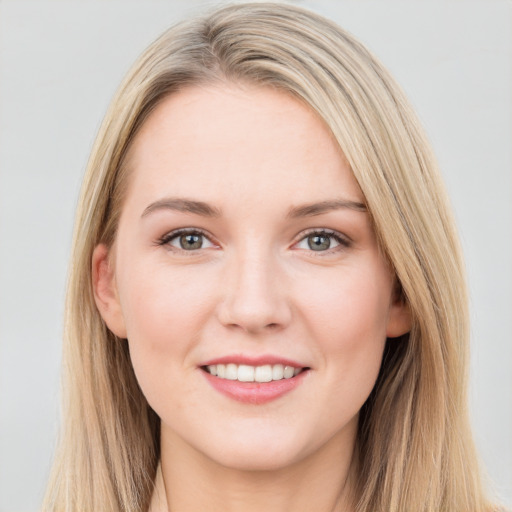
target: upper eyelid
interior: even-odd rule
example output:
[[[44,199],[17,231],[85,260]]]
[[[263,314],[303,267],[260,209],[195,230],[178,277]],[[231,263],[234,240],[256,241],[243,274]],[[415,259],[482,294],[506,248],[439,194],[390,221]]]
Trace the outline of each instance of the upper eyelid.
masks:
[[[347,243],[352,243],[352,239],[347,235],[339,231],[333,229],[325,228],[308,228],[308,229],[300,232],[295,238],[294,244],[304,239],[304,238],[313,234],[321,234],[329,236],[337,237],[346,242]]]
[[[336,230],[327,228],[309,228],[302,231],[295,236],[292,243],[292,246],[297,244],[305,238],[313,234],[322,234],[328,236],[332,236],[341,239],[344,243],[348,245],[352,243],[352,239],[345,234]],[[182,234],[187,233],[196,233],[201,235],[208,239],[212,244],[221,245],[213,235],[201,228],[193,227],[186,227],[169,231],[158,239],[158,243],[165,243]]]
[[[304,232],[300,233],[290,247],[293,250],[302,251],[310,257],[319,258],[333,256],[349,249],[354,245],[352,239],[340,231],[323,228],[313,228]],[[304,248],[296,247],[300,244],[308,237],[317,234],[323,235],[335,239],[337,245],[321,251],[315,251],[310,248]]]
[[[199,234],[203,236],[208,239],[211,243],[216,245],[220,245],[211,234],[200,228],[189,227],[187,228],[180,228],[170,231],[166,233],[162,236],[158,238],[157,243],[162,244],[167,243],[171,240],[183,234]]]

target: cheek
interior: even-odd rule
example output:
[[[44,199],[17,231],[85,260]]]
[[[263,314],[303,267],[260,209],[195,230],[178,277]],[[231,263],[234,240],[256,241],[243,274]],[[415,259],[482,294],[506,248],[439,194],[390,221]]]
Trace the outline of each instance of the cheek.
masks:
[[[120,287],[121,304],[127,326],[128,336],[156,349],[160,346],[167,347],[179,334],[193,330],[201,324],[200,320],[205,310],[209,308],[213,299],[214,289],[212,279],[202,278],[199,271],[191,266],[175,270],[164,262],[157,264],[150,262],[146,265],[126,264],[125,268],[130,268],[130,274],[126,276],[120,276]]]
[[[358,410],[369,394],[373,387],[379,371],[386,339],[386,330],[390,306],[391,290],[391,279],[385,268],[378,267],[371,272],[365,268],[342,269],[338,276],[317,283],[310,293],[304,296],[302,310],[305,316],[305,321],[312,336],[317,342],[317,350],[328,376],[328,380],[335,396],[342,396],[345,403],[352,402],[354,410]]]
[[[213,289],[205,283],[211,283],[211,279],[206,280],[192,274],[192,266],[178,271],[172,271],[168,265],[147,265],[125,264],[125,268],[130,268],[130,276],[119,275],[119,285],[122,309],[124,314],[131,359],[139,384],[151,405],[160,399],[161,390],[175,388],[178,375],[184,371],[195,371],[196,367],[191,360],[194,348],[201,338],[201,329],[205,319],[211,309]]]
[[[383,269],[379,272],[355,268],[353,269],[342,269],[335,275],[326,274],[322,279],[316,278],[314,285],[307,287],[307,293],[302,293],[302,310],[307,317],[310,326],[321,331],[320,338],[325,339],[325,343],[333,343],[328,348],[334,350],[354,349],[374,340],[385,338],[386,329],[390,307],[391,289],[391,280],[388,276],[388,272]]]

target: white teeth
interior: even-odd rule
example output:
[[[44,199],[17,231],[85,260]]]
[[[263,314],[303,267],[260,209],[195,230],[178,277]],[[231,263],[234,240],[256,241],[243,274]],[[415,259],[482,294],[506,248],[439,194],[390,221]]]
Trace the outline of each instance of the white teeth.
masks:
[[[263,366],[259,366],[255,368],[254,380],[257,382],[268,382],[272,381],[272,366],[270,365],[265,365]]]
[[[289,366],[285,366],[284,369],[283,375],[285,379],[286,379],[290,378],[294,376],[294,367]]]
[[[256,366],[244,365],[238,365],[230,363],[226,365],[222,364],[206,366],[206,370],[212,375],[225,379],[232,380],[237,380],[241,382],[261,382],[261,383],[291,378],[301,373],[302,368],[297,368],[290,366],[285,366],[281,364]]]
[[[272,379],[275,380],[281,380],[283,377],[284,366],[280,364],[277,364],[272,367]]]
[[[238,378],[238,370],[237,365],[233,364],[227,364],[226,367],[225,378],[231,380],[237,380]]]
[[[225,365],[223,364],[218,364],[217,366],[216,364],[217,376],[221,378],[225,378]]]
[[[244,365],[240,365],[238,368],[238,380],[242,382],[253,382],[254,380],[255,372],[255,368],[252,366]]]

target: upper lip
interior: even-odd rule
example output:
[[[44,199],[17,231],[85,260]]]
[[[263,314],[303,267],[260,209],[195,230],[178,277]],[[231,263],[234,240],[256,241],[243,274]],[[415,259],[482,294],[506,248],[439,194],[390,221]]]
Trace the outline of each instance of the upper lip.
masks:
[[[281,364],[284,366],[290,366],[296,368],[305,368],[308,366],[288,358],[284,358],[279,356],[271,355],[251,356],[238,354],[240,355],[228,355],[215,358],[205,361],[198,366],[207,366],[221,364],[230,364],[255,366],[274,365]]]

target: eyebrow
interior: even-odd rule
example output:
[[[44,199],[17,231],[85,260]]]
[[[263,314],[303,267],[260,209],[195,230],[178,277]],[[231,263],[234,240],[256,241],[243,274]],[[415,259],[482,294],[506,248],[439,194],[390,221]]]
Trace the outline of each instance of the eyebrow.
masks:
[[[313,203],[298,206],[290,209],[287,215],[290,218],[296,218],[314,216],[329,212],[330,211],[342,209],[349,209],[362,212],[366,212],[367,210],[365,204],[355,201],[343,199],[335,199],[333,200],[329,200]]]
[[[221,216],[221,210],[212,206],[205,202],[181,198],[163,198],[152,203],[144,210],[141,217],[145,217],[155,211],[164,210],[171,210],[199,215],[207,217],[217,217]],[[292,207],[287,214],[287,218],[296,218],[313,216],[322,214],[330,211],[342,209],[349,209],[357,211],[366,212],[367,210],[366,206],[362,203],[355,201],[343,199],[334,199]]]
[[[151,203],[143,212],[141,217],[145,217],[153,212],[161,210],[171,210],[199,215],[207,217],[217,217],[221,215],[220,210],[204,202],[189,199],[179,198],[164,198]]]

